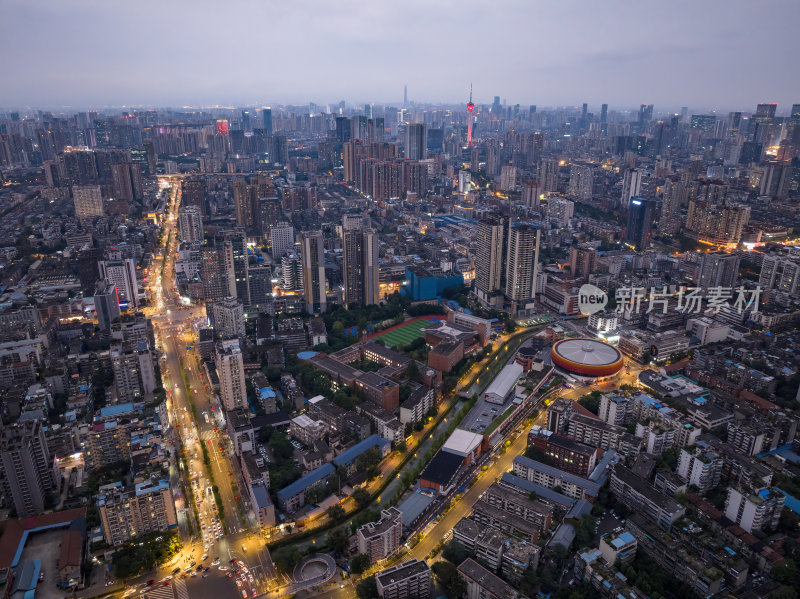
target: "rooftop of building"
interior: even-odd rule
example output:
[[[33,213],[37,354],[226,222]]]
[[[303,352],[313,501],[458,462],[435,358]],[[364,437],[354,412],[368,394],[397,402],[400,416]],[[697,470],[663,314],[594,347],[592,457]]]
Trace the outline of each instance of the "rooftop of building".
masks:
[[[498,599],[515,599],[518,595],[516,590],[500,578],[471,558],[468,558],[458,566],[457,571],[464,577],[485,589]]]

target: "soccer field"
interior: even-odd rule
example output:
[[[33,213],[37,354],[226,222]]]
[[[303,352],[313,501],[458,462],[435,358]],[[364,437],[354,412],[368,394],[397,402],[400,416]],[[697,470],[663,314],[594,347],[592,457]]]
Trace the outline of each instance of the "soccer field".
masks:
[[[418,321],[404,325],[375,338],[383,340],[386,345],[393,348],[407,344],[414,340],[423,336],[422,330],[432,324],[432,321],[426,320],[418,320]]]

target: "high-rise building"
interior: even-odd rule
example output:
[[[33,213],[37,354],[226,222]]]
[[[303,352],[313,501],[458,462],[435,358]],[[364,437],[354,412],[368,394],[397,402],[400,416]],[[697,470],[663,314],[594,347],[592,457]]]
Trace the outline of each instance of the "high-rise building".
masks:
[[[220,383],[220,394],[223,405],[227,411],[248,407],[245,384],[244,366],[242,353],[237,338],[218,342],[216,348],[216,357],[215,361]]]
[[[243,338],[245,334],[245,329],[244,308],[240,299],[228,297],[221,300],[206,303],[206,307],[209,312],[210,321],[215,331],[222,339]]]
[[[741,238],[743,228],[749,220],[750,212],[750,206],[737,205],[726,201],[719,202],[701,199],[694,199],[689,201],[689,206],[686,221],[686,229],[691,236],[708,242],[727,244],[738,244]]]
[[[307,312],[312,313],[325,312],[327,304],[324,247],[324,239],[321,231],[312,231],[303,233],[301,240],[301,248],[303,272],[304,293]]]
[[[538,227],[524,223],[509,226],[506,266],[506,285],[505,294],[515,307],[515,311],[535,296],[541,231]]]
[[[135,343],[113,345],[110,350],[111,365],[114,373],[114,383],[119,401],[123,403],[143,400],[152,394],[158,384],[155,375],[155,357],[147,341],[140,341]]]
[[[41,422],[37,420],[26,420],[0,428],[0,484],[7,501],[13,502],[18,517],[23,518],[44,512],[47,507],[47,495],[53,492],[55,486],[52,470],[53,466]]]
[[[233,266],[234,261],[232,244],[216,238],[213,244],[201,247],[201,256],[200,273],[205,301],[217,301],[230,296],[236,297],[236,284]]]
[[[641,192],[642,172],[637,169],[630,169],[625,171],[623,179],[623,186],[621,198],[621,207],[629,207],[632,198],[639,196]]]
[[[235,178],[232,185],[235,213],[237,226],[242,227],[253,227],[253,211],[254,195],[256,190],[255,186],[248,185],[244,178]]]
[[[722,287],[727,289],[735,287],[738,276],[741,257],[736,254],[728,254],[721,252],[714,252],[712,253],[702,253],[700,259],[697,286],[703,289]]]
[[[779,521],[781,512],[785,503],[785,494],[773,488],[749,489],[729,487],[725,504],[725,517],[751,534],[754,531],[767,531],[775,528]]]
[[[361,228],[355,229],[343,230],[343,267],[344,299],[345,305],[349,306],[353,304],[360,306],[377,304],[379,299],[379,273],[378,258],[379,248],[378,235],[374,230]]]
[[[111,331],[111,322],[120,317],[119,299],[115,285],[105,280],[98,280],[94,296],[95,310],[97,315],[100,331]]]
[[[652,229],[655,219],[656,201],[639,197],[631,198],[626,231],[626,242],[638,250],[645,250],[649,247],[652,234]]]
[[[546,215],[548,221],[556,224],[562,228],[567,227],[574,215],[574,202],[573,202],[562,197],[552,196],[547,199]]]
[[[405,158],[413,160],[422,160],[426,158],[427,148],[427,127],[425,123],[419,122],[409,123],[406,128],[406,135]]]
[[[281,205],[279,201],[276,197],[260,197],[256,203],[256,209],[254,217],[255,223],[260,234],[264,235],[268,233],[270,227],[275,225],[279,222],[281,215]]]
[[[539,165],[537,178],[543,192],[558,192],[559,178],[560,178],[559,171],[560,169],[559,160],[550,158],[552,159],[542,159]]]
[[[540,187],[537,181],[533,180],[528,180],[523,184],[522,191],[522,203],[528,208],[534,210],[538,210],[540,206]]]
[[[140,482],[129,488],[123,488],[122,483],[113,483],[100,487],[97,499],[97,505],[105,539],[110,546],[118,547],[133,538],[155,531],[166,531],[178,526],[175,504],[169,481],[165,480]]]
[[[391,507],[381,511],[381,517],[379,521],[366,523],[358,529],[356,534],[358,541],[359,553],[369,556],[371,563],[375,563],[390,556],[400,545],[402,533],[402,514],[396,507]]]
[[[200,208],[194,205],[189,205],[180,207],[178,214],[178,227],[179,237],[182,242],[197,243],[202,244],[204,236],[202,214]]]
[[[289,252],[293,250],[295,242],[295,234],[294,227],[290,224],[286,222],[282,222],[269,228],[269,234],[272,250],[273,260],[277,261]]]
[[[181,206],[195,206],[199,208],[202,216],[206,216],[206,204],[205,197],[206,189],[205,180],[200,177],[192,177],[181,180]]]
[[[101,186],[97,185],[88,185],[84,186],[73,186],[72,189],[73,200],[75,209],[75,214],[78,219],[90,218],[104,215],[104,209]]]
[[[294,253],[283,257],[281,262],[282,274],[282,286],[285,291],[290,291],[303,292],[303,273],[302,260]]]
[[[800,287],[800,261],[794,260],[782,255],[768,255],[763,258],[759,279],[759,285],[763,286],[768,289],[776,289],[783,292],[794,295]]]
[[[576,200],[584,201],[592,199],[593,177],[593,171],[591,167],[586,165],[572,165],[570,169],[570,178],[567,196]]]
[[[262,313],[270,311],[270,307],[273,301],[272,292],[272,269],[270,265],[262,264],[250,267],[248,271],[248,280],[250,299],[249,313]]]
[[[107,260],[98,261],[99,273],[100,278],[105,279],[110,283],[115,285],[119,296],[120,302],[132,307],[139,305],[140,295],[136,275],[135,264],[133,258],[123,258],[121,252],[113,250],[109,252]]]
[[[262,109],[262,114],[263,128],[267,136],[271,136],[273,133],[272,112],[270,107],[266,107]]]
[[[763,196],[769,196],[775,199],[782,200],[786,199],[789,195],[790,185],[792,177],[792,164],[783,162],[770,162],[765,165],[763,173],[761,177],[759,194]]]
[[[503,191],[513,191],[516,189],[517,171],[517,167],[509,164],[502,167],[501,174],[500,189]]]
[[[477,234],[475,287],[479,299],[485,301],[496,292],[501,290],[501,284],[503,265],[504,222],[500,217],[488,217],[478,222]]]
[[[572,278],[583,281],[588,280],[589,275],[593,273],[597,268],[598,251],[595,248],[587,245],[570,246],[570,269]]]

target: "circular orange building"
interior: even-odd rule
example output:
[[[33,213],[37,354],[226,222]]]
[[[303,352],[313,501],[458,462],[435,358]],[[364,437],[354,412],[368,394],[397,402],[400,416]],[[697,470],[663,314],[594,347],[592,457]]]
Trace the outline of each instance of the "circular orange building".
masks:
[[[564,339],[554,344],[551,350],[551,360],[554,365],[570,373],[582,376],[597,377],[603,377],[615,374],[623,367],[623,358],[621,353],[617,348],[598,340],[586,338]]]

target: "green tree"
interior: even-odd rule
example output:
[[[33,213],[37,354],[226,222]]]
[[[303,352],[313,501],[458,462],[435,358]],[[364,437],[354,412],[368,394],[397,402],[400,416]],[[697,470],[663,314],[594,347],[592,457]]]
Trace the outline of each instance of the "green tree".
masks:
[[[351,571],[354,575],[359,575],[368,569],[370,565],[370,559],[368,555],[362,554],[358,554],[351,558],[349,563]]]
[[[326,544],[328,549],[333,553],[337,555],[344,555],[347,550],[349,542],[349,537],[345,529],[341,528],[338,528],[331,531],[326,538]]]
[[[368,505],[371,501],[371,496],[369,492],[363,488],[357,488],[353,493],[352,497],[355,501],[360,509]]]
[[[458,572],[456,566],[447,561],[441,561],[435,563],[432,567],[433,574],[436,576],[444,589],[449,599],[461,599],[466,591],[466,584]]]
[[[276,549],[271,555],[275,566],[284,573],[290,573],[296,564],[300,561],[301,557],[299,550],[293,546],[286,546]]]
[[[358,583],[356,587],[356,594],[359,599],[378,599],[379,597],[375,575],[368,577]]]
[[[344,508],[339,505],[334,505],[327,509],[327,514],[331,521],[335,522],[341,519],[345,516],[346,512],[345,512]]]
[[[442,554],[443,557],[457,566],[461,564],[466,559],[471,555],[468,549],[456,540],[452,540],[444,546]]]

